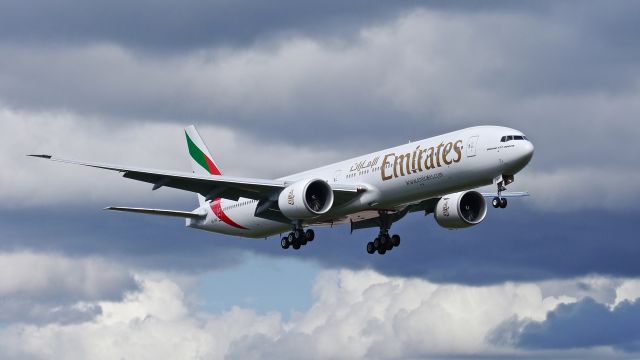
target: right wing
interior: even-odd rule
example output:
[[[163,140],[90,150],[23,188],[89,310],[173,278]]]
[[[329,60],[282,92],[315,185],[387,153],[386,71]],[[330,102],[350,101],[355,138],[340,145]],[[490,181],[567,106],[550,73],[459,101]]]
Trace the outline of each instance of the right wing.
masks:
[[[500,197],[510,198],[523,197],[529,196],[531,195],[527,192],[511,192],[505,191],[501,192]],[[499,195],[496,193],[481,193],[483,197],[488,198],[496,197]]]

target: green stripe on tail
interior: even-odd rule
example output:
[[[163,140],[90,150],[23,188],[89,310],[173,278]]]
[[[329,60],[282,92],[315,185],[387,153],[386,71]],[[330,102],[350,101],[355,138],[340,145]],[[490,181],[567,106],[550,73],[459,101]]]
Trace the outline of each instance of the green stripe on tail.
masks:
[[[211,174],[212,172],[208,165],[207,157],[190,138],[185,131],[185,134],[188,146],[188,150],[191,157],[209,173]]]

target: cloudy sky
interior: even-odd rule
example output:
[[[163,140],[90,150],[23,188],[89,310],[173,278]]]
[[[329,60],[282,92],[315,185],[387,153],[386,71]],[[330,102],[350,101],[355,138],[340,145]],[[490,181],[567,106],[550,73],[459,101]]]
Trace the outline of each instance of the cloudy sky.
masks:
[[[293,1],[158,1],[0,0],[0,213],[0,359],[225,358],[427,358],[431,357],[640,358],[640,246],[635,225],[640,208],[640,125],[640,3],[628,1]],[[65,157],[190,172],[182,128],[195,123],[227,175],[273,178],[386,147],[478,124],[506,125],[523,131],[536,145],[535,158],[509,189],[530,191],[532,197],[512,202],[507,210],[490,210],[486,221],[472,229],[451,232],[438,227],[431,216],[410,215],[391,229],[403,236],[402,246],[383,257],[366,255],[364,245],[377,234],[375,228],[350,234],[347,227],[317,230],[317,241],[297,252],[282,250],[276,237],[265,240],[239,239],[185,229],[181,220],[102,212],[105,205],[142,206],[190,210],[197,204],[194,195],[168,188],[152,192],[149,185],[123,179],[116,174],[25,158],[27,153],[51,153]]]

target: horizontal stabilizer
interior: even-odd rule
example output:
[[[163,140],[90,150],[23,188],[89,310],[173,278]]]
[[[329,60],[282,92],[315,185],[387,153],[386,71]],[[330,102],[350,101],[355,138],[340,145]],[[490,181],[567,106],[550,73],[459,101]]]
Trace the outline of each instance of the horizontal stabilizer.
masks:
[[[207,216],[204,214],[200,214],[191,212],[168,210],[156,209],[140,208],[118,207],[108,207],[103,209],[105,210],[118,211],[156,215],[174,217],[196,219],[203,219]]]
[[[501,192],[500,196],[504,198],[525,197],[531,195],[527,192],[508,192],[504,191],[506,192]],[[484,197],[488,197],[489,198],[496,197],[499,195],[496,193],[482,193],[483,198]]]

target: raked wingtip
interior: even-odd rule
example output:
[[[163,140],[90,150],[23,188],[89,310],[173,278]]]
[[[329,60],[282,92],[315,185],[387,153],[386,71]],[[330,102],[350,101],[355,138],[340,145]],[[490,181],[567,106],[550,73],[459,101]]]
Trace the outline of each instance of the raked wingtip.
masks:
[[[47,159],[51,159],[52,157],[52,155],[44,154],[28,154],[27,156],[31,157]]]

